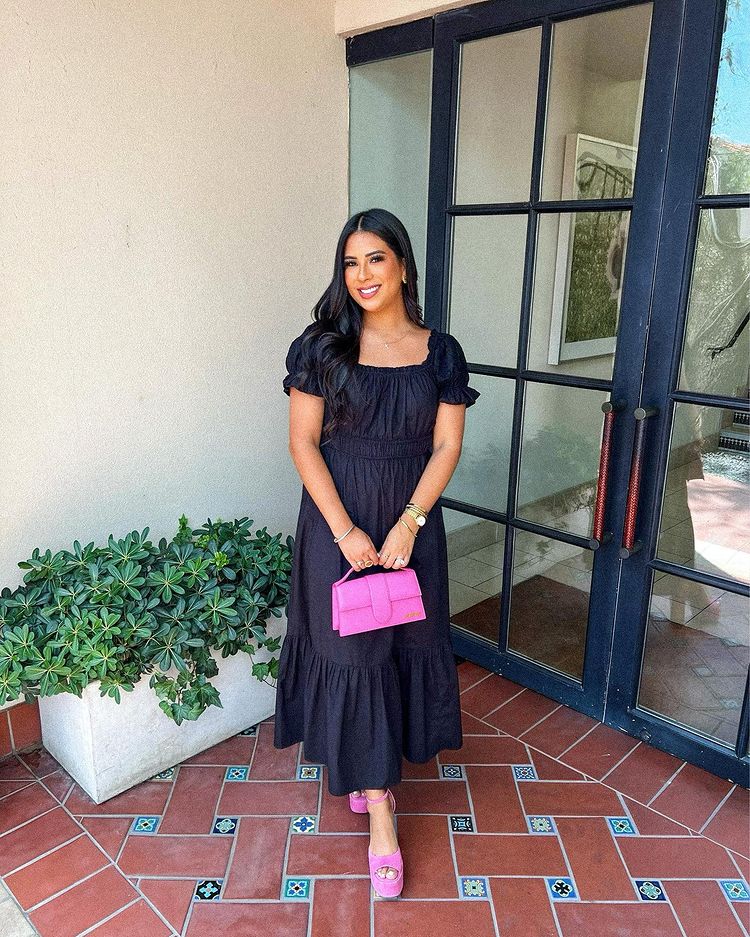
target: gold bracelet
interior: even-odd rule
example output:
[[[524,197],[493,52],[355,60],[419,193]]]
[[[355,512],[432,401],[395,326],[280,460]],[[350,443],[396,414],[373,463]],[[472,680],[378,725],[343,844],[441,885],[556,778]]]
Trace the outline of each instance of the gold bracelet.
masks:
[[[425,516],[427,516],[427,512],[421,506],[414,502],[408,502],[407,507],[413,508],[420,513]]]
[[[399,517],[399,522],[403,524],[412,535],[416,538],[417,535],[401,517]]]

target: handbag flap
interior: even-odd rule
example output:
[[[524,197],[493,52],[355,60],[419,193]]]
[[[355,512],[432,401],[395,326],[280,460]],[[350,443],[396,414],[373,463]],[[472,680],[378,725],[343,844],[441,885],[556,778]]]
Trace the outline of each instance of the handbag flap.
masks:
[[[388,576],[385,574],[378,574],[365,577],[370,593],[370,600],[373,616],[377,622],[385,622],[389,620],[391,616],[391,600],[386,582],[384,581]]]
[[[422,595],[415,571],[409,567],[398,571],[369,574],[356,580],[334,585],[339,611],[347,611],[371,605],[377,620],[384,620],[391,615],[390,605],[391,601],[411,598]]]
[[[401,570],[384,573],[390,597],[393,600],[412,598],[417,596],[421,596],[422,592],[414,569],[408,567]]]

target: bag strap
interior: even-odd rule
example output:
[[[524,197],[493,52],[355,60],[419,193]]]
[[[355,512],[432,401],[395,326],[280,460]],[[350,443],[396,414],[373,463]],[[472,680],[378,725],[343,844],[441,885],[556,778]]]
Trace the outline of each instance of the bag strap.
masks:
[[[359,572],[363,571],[357,568],[352,565],[346,573],[338,580],[333,583],[333,585],[337,585],[343,583],[348,577],[352,572]],[[399,570],[381,570],[381,572],[394,572],[411,571],[413,574],[414,572],[413,568],[406,566]]]
[[[348,571],[347,571],[343,577],[333,583],[333,586],[344,582],[352,572],[357,571],[353,564]]]

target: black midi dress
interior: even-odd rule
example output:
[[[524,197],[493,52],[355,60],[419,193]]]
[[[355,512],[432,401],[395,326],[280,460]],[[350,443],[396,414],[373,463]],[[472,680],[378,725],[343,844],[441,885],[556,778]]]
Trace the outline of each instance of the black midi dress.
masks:
[[[409,563],[420,583],[426,619],[344,637],[332,629],[331,585],[351,568],[325,520],[303,484],[295,538],[287,612],[288,629],[280,652],[275,712],[274,747],[280,749],[302,741],[305,760],[327,765],[329,793],[336,796],[364,788],[385,788],[401,781],[402,758],[423,764],[444,748],[459,749],[463,744],[457,669],[450,640],[447,552],[442,510],[434,507],[413,544]],[[432,437],[439,401],[472,406],[481,393],[470,387],[464,352],[455,336],[432,329],[426,358],[421,364],[393,367],[357,364],[346,388],[356,412],[355,434],[341,431],[321,440],[321,452],[351,520],[371,537],[377,551],[411,498],[432,452]],[[299,366],[300,343],[312,324],[292,342],[287,355],[283,390],[288,395],[291,387],[323,397],[317,373],[313,372],[303,381]],[[352,572],[346,582],[384,569],[379,564]],[[330,416],[326,403],[323,424]]]

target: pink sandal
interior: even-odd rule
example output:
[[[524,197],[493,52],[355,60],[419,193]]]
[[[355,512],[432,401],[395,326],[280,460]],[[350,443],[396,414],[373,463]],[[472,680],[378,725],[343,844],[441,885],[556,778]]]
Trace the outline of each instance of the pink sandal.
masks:
[[[390,898],[396,897],[401,893],[403,886],[403,861],[400,847],[393,854],[382,856],[374,855],[368,845],[368,858],[371,882],[375,891],[379,896]],[[389,796],[394,816],[396,808],[395,799],[390,789],[386,789],[386,793],[378,798],[372,799],[365,797],[366,803],[379,803]],[[377,875],[377,870],[387,866],[397,870],[397,875],[395,879],[383,878]]]
[[[356,796],[349,792],[349,804],[352,812],[362,814],[367,812],[366,795],[362,793]]]

